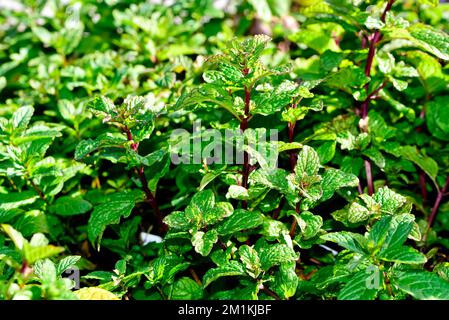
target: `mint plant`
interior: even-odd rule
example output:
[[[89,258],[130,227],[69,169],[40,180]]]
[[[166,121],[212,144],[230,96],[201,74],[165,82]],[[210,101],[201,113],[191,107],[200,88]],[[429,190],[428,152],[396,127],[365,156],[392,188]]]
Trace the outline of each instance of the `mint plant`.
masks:
[[[125,191],[107,195],[104,204],[96,207],[91,216],[88,225],[88,236],[92,242],[100,240],[105,227],[109,224],[117,224],[121,216],[128,217],[137,201],[145,200],[152,207],[158,228],[164,231],[165,227],[162,221],[162,216],[154,194],[150,189],[145,172],[145,167],[151,167],[154,163],[163,159],[165,154],[164,149],[160,149],[149,154],[144,157],[138,154],[139,144],[150,136],[154,128],[154,120],[158,111],[149,100],[143,97],[128,96],[121,106],[115,106],[110,99],[103,97],[94,99],[88,106],[96,114],[102,117],[104,123],[108,122],[119,127],[121,134],[115,135],[108,133],[99,136],[94,140],[84,140],[79,143],[75,151],[75,158],[79,160],[89,155],[93,152],[98,152],[98,159],[105,159],[117,163],[124,163],[128,169],[132,169],[138,177],[140,186],[145,196],[135,190]],[[155,179],[161,178],[160,173]]]
[[[447,259],[449,220],[449,168],[447,91],[449,84],[449,4],[426,0],[354,0],[242,1],[207,1],[61,2],[49,1],[22,1],[17,9],[0,8],[0,299],[174,300],[187,299],[311,300],[316,299],[362,300],[449,299],[449,265]]]

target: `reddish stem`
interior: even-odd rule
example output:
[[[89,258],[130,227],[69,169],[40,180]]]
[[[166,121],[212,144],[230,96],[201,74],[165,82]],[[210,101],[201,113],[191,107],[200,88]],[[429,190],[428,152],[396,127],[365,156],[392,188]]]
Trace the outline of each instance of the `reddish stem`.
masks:
[[[201,286],[202,284],[201,280],[200,279],[195,271],[191,266],[189,269],[189,270],[193,278],[197,284]]]
[[[449,188],[449,176],[448,176],[444,185],[442,189],[438,191],[436,200],[432,209],[431,215],[429,217],[428,224],[428,228],[431,228],[434,222],[436,217],[443,198],[445,193],[446,193]]]
[[[288,122],[288,128],[289,142],[292,143],[294,139],[295,128],[296,126],[296,122]],[[297,155],[296,151],[291,151],[290,154],[290,158],[291,172],[294,172],[294,169],[296,165],[297,159]],[[298,108],[297,107],[297,103],[293,103],[295,104],[292,104],[292,109]]]
[[[289,234],[291,238],[293,238],[295,234],[297,226],[297,221],[295,217],[293,217],[292,223]],[[301,201],[299,201],[296,205],[296,206],[295,210],[297,214],[300,214],[301,210],[300,208],[301,204]]]
[[[38,193],[39,197],[48,205],[49,204],[48,200],[42,190],[33,182],[31,178],[30,177],[29,181],[34,190]]]
[[[157,220],[158,226],[160,232],[167,232],[167,225],[163,221],[163,217],[159,207],[157,203],[156,199],[151,191],[148,186],[148,182],[144,171],[144,167],[142,164],[139,168],[135,167],[134,170],[138,176],[142,186],[142,190],[143,190],[146,196],[146,200],[151,206],[154,212],[154,214]],[[135,152],[138,152],[139,143],[134,142],[132,134],[128,127],[126,127],[123,129],[126,134],[129,141],[132,142],[131,147]]]
[[[419,176],[419,183],[421,191],[421,193],[423,200],[423,206],[426,201],[427,203],[428,192],[427,194],[426,181],[426,173],[422,170],[421,169]]]
[[[158,205],[156,199],[151,191],[148,187],[148,182],[145,175],[143,166],[141,166],[137,171],[140,181],[142,185],[142,188],[146,195],[146,201],[150,204],[153,209],[158,222],[159,226],[161,232],[165,232],[167,231],[167,227],[168,226],[163,223],[163,217],[161,213]]]
[[[297,155],[296,151],[292,151],[291,153],[290,151],[290,158],[291,172],[294,173],[297,161],[297,159],[298,155]],[[289,142],[292,143],[294,139],[294,137],[296,122],[288,122],[289,136]],[[290,230],[290,236],[293,238],[296,231],[297,223],[296,218],[292,216],[292,224]],[[299,201],[296,205],[296,213],[300,214],[300,203]],[[298,108],[297,107],[297,103],[293,103],[295,104],[292,104],[292,109]]]
[[[241,130],[243,134],[248,127],[248,123],[250,114],[250,101],[251,89],[245,86],[244,91],[245,89],[245,97],[244,118],[241,120],[240,125],[240,130]],[[248,189],[248,179],[250,171],[249,159],[249,155],[245,150],[244,152],[244,159],[242,174],[242,187]],[[243,200],[242,205],[242,206],[245,210],[247,207],[247,202]],[[245,75],[249,72],[245,69],[243,73]]]
[[[292,223],[289,234],[291,238],[295,238],[294,237],[296,230],[297,225],[297,221],[295,217],[293,217]]]
[[[364,72],[367,77],[370,77],[371,71],[372,66],[375,55],[376,50],[376,46],[379,40],[380,40],[381,34],[379,30],[376,30],[372,36],[371,39],[369,47],[368,56],[367,58]],[[368,114],[369,104],[373,95],[374,94],[369,94],[369,83],[365,84],[365,89],[367,94],[367,98],[363,102],[361,106],[361,114],[362,120],[366,118]],[[376,92],[376,89],[375,91],[372,92]]]
[[[138,150],[139,143],[137,143],[133,141],[133,137],[131,131],[127,128],[124,129],[127,136],[128,141],[132,142],[131,144],[131,148],[135,151],[137,152]]]
[[[285,202],[285,198],[283,196],[280,201],[279,205],[274,212],[272,217],[275,221],[276,220],[279,218],[280,212]]]
[[[367,47],[366,46],[368,42],[368,40],[365,34],[362,31],[360,32],[361,36],[361,45],[363,49]]]
[[[370,76],[372,65],[375,55],[376,48],[377,44],[381,37],[381,33],[380,30],[376,30],[371,36],[369,47],[368,55],[365,67],[365,74],[366,76]]]
[[[365,100],[365,101],[372,100],[373,100],[376,94],[377,94],[386,86],[387,82],[388,81],[384,81],[378,88],[371,92]]]
[[[370,40],[368,54],[364,71],[366,76],[370,78],[372,66],[374,59],[376,51],[376,47],[382,36],[380,30],[376,30],[372,35]],[[377,89],[373,91],[373,93],[369,94],[369,82],[364,86],[368,97],[363,102],[361,106],[361,115],[362,119],[366,119],[368,115],[368,111],[370,102],[373,96],[379,91],[383,88],[384,84]],[[368,192],[371,196],[374,192],[374,187],[372,173],[372,166],[370,160],[365,160],[365,169],[367,182]],[[390,10],[395,0],[389,0],[382,14],[381,19],[382,22],[385,22],[386,14]],[[366,130],[366,128],[363,129]]]
[[[361,183],[359,180],[358,187],[358,192],[359,194],[363,194],[363,188]]]
[[[270,296],[276,300],[281,300],[281,299],[275,292],[264,286],[263,287],[261,290],[266,294]]]
[[[376,47],[382,36],[380,30],[376,30],[371,36],[369,44],[368,56],[367,58],[364,72],[367,77],[370,77],[371,73],[372,66],[374,59],[376,51]],[[362,118],[365,119],[368,113],[369,103],[371,99],[373,94],[369,95],[368,93],[369,87],[369,82],[365,86],[366,91],[368,96],[366,100],[363,102],[361,107],[362,111]],[[381,17],[381,21],[385,23],[386,13],[390,10],[395,0],[389,0],[386,7],[383,12]],[[376,90],[373,92],[377,92],[380,90]],[[381,87],[385,86],[383,84]]]
[[[294,122],[288,122],[288,130],[289,142],[292,143],[294,139],[294,135],[296,123]],[[291,151],[290,154],[290,161],[291,171],[293,174],[296,165],[297,159],[297,154],[295,151]],[[284,205],[284,198],[282,198],[278,207],[275,211],[273,215],[273,219],[277,219],[278,218],[283,205]],[[297,107],[297,103],[291,104],[293,109]],[[293,217],[293,224],[292,226],[296,224],[296,221]]]
[[[374,193],[374,187],[372,173],[372,169],[371,162],[368,160],[364,160],[365,170],[367,181],[368,194],[371,195],[375,194]]]
[[[297,159],[297,154],[295,151],[291,151],[293,152],[290,152],[290,161],[291,171],[293,172],[296,165]],[[288,125],[289,133],[289,137],[290,143],[293,142],[293,139],[295,127],[296,124],[294,123],[289,122]]]
[[[394,2],[394,0],[389,0],[385,9],[382,14],[381,19],[382,22],[385,22],[387,12],[390,11]]]
[[[428,195],[426,185],[427,187],[426,180],[426,174],[424,170],[420,169],[419,174],[419,184],[423,201],[423,207],[427,201]],[[420,113],[420,117],[421,119],[425,119],[426,111],[426,106],[425,103]],[[418,132],[422,132],[424,129],[424,125],[420,126],[415,130]],[[428,94],[426,97],[426,102],[431,98]]]
[[[247,88],[245,85],[245,104],[244,109],[245,117],[247,118],[249,116],[250,110],[250,102],[251,88]]]

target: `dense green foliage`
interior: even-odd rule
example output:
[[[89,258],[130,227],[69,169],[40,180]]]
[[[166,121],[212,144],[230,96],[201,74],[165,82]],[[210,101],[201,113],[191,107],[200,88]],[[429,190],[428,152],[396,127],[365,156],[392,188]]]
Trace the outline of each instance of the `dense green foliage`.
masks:
[[[0,299],[445,299],[449,299],[449,104],[449,5],[432,0],[323,0],[227,0],[139,1],[119,0],[89,1],[23,0],[19,9],[0,9]],[[240,162],[216,162],[217,149],[228,143],[243,155]],[[243,143],[225,138],[225,131],[241,132]],[[278,132],[277,140],[261,139],[270,129]],[[278,161],[266,161],[264,151],[274,152]],[[205,132],[218,133],[218,139],[203,136]],[[182,155],[177,163],[172,155]]]

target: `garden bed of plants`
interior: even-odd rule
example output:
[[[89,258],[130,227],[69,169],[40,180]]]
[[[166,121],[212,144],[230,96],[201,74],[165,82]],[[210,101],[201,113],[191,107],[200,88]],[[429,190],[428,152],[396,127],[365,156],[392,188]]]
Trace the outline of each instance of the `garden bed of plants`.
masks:
[[[139,0],[24,0],[3,2],[0,6],[0,300],[20,299],[193,300],[199,299],[284,300],[364,300],[449,299],[449,5],[435,0]]]

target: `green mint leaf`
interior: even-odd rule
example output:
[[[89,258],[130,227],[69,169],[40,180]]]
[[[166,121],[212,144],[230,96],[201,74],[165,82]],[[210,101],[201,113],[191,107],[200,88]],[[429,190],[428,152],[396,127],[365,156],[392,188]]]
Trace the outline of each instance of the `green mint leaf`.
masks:
[[[430,157],[426,156],[419,152],[416,146],[403,146],[400,150],[401,156],[408,160],[413,162],[425,172],[434,182],[438,173],[438,165],[435,160]]]
[[[263,216],[257,211],[249,211],[242,209],[236,209],[233,214],[228,217],[223,221],[219,224],[217,230],[220,235],[225,235],[234,234],[240,231],[248,229],[253,229],[259,226],[263,223]]]
[[[325,170],[323,175],[322,186],[323,192],[322,196],[320,200],[325,201],[331,198],[337,190],[346,187],[354,187],[358,186],[359,180],[354,174],[348,173],[340,170],[329,168]]]
[[[408,271],[401,271],[395,272],[391,280],[393,284],[401,290],[417,299],[424,300],[449,300],[449,282],[440,278],[436,274],[424,271],[416,271],[410,270]]]
[[[14,131],[22,131],[26,129],[29,123],[34,112],[34,108],[30,106],[23,106],[25,107],[21,107],[15,111],[12,117],[11,121],[12,127]]]
[[[108,225],[119,223],[122,217],[125,218],[129,216],[136,202],[144,200],[144,193],[138,190],[132,191],[125,191],[112,194],[107,197],[104,202],[95,206],[89,219],[88,226],[88,237],[92,244],[99,248],[99,244],[101,240],[103,232]]]
[[[89,211],[93,206],[87,201],[79,197],[64,196],[57,199],[54,204],[49,207],[50,211],[62,216],[71,216],[76,215],[83,214]]]
[[[171,299],[176,300],[199,300],[203,298],[203,290],[201,286],[192,279],[186,277],[182,277],[174,282],[171,295]]]
[[[68,269],[76,265],[77,263],[81,258],[81,256],[68,256],[66,257],[65,257],[58,262],[56,266],[56,272],[59,276],[60,275],[66,271]]]
[[[319,237],[325,241],[330,241],[336,243],[341,246],[349,250],[363,255],[367,254],[367,241],[362,235],[350,232],[344,231],[339,232],[329,233]]]
[[[295,214],[294,216],[297,221],[299,227],[300,227],[302,238],[305,240],[309,239],[317,235],[321,228],[323,224],[323,220],[321,216],[315,215],[310,212],[306,211],[300,213],[300,215]]]
[[[241,261],[245,267],[249,275],[254,278],[257,278],[261,272],[261,265],[260,261],[259,256],[256,250],[251,247],[247,245],[241,245],[238,251],[240,258]]]
[[[262,269],[266,271],[270,269],[271,267],[279,265],[286,263],[291,263],[297,260],[297,256],[293,249],[287,245],[283,244],[275,244],[273,245],[268,245],[264,247],[259,251],[259,255]]]
[[[449,112],[446,104],[448,97],[446,96],[442,96],[436,98],[432,101],[427,104],[426,109],[426,123],[429,129],[433,136],[441,140],[445,141],[449,141],[449,125],[447,120],[449,116]],[[431,164],[430,167],[427,171],[430,169],[430,173],[434,174],[436,170]],[[426,164],[426,167],[429,167],[429,164]],[[429,159],[426,161],[430,163]]]
[[[203,288],[205,288],[218,279],[222,277],[235,276],[243,276],[246,274],[245,269],[241,264],[236,261],[229,261],[228,263],[223,265],[216,268],[212,268],[207,271],[203,277]]]
[[[296,292],[299,281],[298,277],[295,271],[295,263],[286,263],[280,265],[279,270],[275,275],[275,278],[272,286],[271,287],[280,297],[284,299],[288,299],[294,296]]]
[[[200,253],[203,256],[208,256],[212,249],[214,244],[218,241],[218,235],[216,230],[212,230],[206,232],[198,231],[194,233],[191,240],[192,244],[194,247],[196,252]]]
[[[372,268],[367,268],[366,270],[362,270],[358,272],[353,276],[351,278],[349,282],[345,284],[345,285],[339,293],[337,298],[340,300],[374,300],[380,290],[380,284],[376,285],[373,280],[375,271],[379,274],[379,279],[381,273],[377,267],[372,266]]]
[[[379,259],[386,261],[398,263],[409,264],[423,264],[427,262],[426,256],[415,249],[405,246],[396,246],[385,250],[380,254],[378,256]]]

